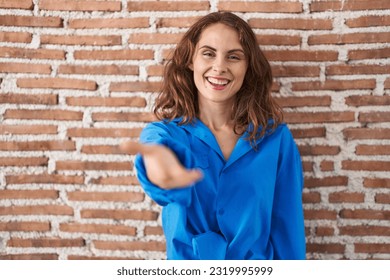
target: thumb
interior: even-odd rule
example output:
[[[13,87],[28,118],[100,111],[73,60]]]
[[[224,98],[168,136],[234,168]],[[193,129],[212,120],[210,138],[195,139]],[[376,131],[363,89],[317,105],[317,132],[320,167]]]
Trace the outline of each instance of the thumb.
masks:
[[[186,187],[202,179],[203,177],[203,172],[197,169],[193,169],[191,170],[184,170],[183,174],[179,175],[181,176],[176,177],[174,184],[177,187]]]

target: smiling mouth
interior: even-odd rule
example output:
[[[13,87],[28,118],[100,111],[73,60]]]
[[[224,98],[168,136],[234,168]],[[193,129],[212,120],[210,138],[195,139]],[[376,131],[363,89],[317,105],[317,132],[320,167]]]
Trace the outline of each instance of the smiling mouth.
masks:
[[[218,88],[222,88],[229,84],[230,82],[230,80],[226,79],[219,79],[210,77],[206,77],[206,80],[213,86]]]

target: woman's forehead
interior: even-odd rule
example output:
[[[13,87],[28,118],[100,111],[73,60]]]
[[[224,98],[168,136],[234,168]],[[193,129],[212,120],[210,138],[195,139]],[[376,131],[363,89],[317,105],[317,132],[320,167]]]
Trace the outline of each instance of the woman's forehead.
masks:
[[[221,23],[217,23],[208,26],[204,29],[200,35],[199,40],[197,46],[199,48],[205,45],[209,46],[215,49],[243,49],[240,41],[239,34],[237,30],[231,27]]]

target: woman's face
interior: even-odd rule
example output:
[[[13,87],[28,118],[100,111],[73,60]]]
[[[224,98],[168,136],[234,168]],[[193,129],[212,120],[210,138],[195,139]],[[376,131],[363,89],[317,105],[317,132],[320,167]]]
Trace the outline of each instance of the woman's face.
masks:
[[[247,68],[247,63],[244,51],[239,40],[238,32],[234,29],[221,23],[211,25],[204,29],[196,46],[195,51],[190,68],[194,74],[194,81],[198,91],[198,98],[200,103],[204,105],[204,101],[229,104],[233,103],[236,94],[242,86]]]

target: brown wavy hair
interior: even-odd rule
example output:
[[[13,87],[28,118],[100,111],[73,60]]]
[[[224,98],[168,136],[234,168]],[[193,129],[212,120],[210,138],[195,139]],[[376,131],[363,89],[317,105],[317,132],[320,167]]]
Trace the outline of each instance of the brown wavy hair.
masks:
[[[182,116],[181,124],[191,123],[199,114],[198,99],[198,93],[194,82],[193,73],[189,66],[192,62],[196,46],[204,29],[212,24],[221,23],[233,28],[238,32],[240,41],[244,51],[248,65],[243,84],[241,88],[237,93],[232,112],[232,119],[234,123],[234,132],[238,134],[248,129],[250,125],[248,140],[253,143],[265,134],[267,130],[273,131],[283,120],[282,110],[271,96],[272,74],[270,65],[260,48],[253,30],[244,20],[230,12],[214,12],[203,17],[190,27],[176,47],[172,56],[168,61],[164,69],[164,73],[162,89],[155,102],[154,113],[158,119],[168,121]]]

